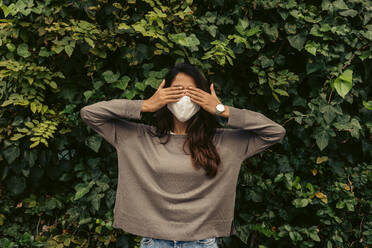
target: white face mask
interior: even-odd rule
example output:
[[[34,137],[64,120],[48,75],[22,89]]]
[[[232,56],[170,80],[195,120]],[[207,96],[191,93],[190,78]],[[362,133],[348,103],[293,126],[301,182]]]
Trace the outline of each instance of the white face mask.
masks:
[[[180,100],[177,102],[167,103],[167,107],[180,122],[185,122],[188,120],[195,114],[199,111],[200,107],[199,105],[191,101],[191,98],[188,96],[182,96]]]

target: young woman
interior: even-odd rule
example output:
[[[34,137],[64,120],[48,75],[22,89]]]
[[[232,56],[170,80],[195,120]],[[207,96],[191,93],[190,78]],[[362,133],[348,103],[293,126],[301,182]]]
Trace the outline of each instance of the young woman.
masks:
[[[116,148],[118,156],[118,181],[115,205],[113,226],[133,234],[142,236],[141,247],[218,247],[216,238],[230,236],[236,233],[233,223],[236,186],[241,164],[246,159],[281,141],[286,132],[284,128],[261,113],[222,104],[216,94],[213,84],[209,84],[199,70],[190,64],[180,63],[170,70],[154,94],[146,100],[113,99],[108,101],[102,101],[83,107],[80,111],[81,118],[95,131]],[[143,112],[153,112],[156,118],[153,126],[131,120],[141,120]],[[227,119],[227,128],[221,127],[216,119],[217,115]]]

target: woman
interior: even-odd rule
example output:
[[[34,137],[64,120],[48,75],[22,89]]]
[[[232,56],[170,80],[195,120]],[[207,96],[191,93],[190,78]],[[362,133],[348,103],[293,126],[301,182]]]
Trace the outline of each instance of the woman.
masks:
[[[216,238],[230,236],[236,233],[233,223],[236,186],[241,164],[246,159],[281,141],[286,132],[282,126],[266,117],[261,113],[222,104],[216,95],[213,84],[209,85],[199,70],[190,64],[180,63],[170,70],[154,94],[148,99],[142,100],[115,99],[107,101],[102,101],[83,107],[80,112],[82,119],[103,138],[115,147],[118,155],[118,181],[114,213],[114,226],[130,233],[142,236],[141,247],[218,247]],[[156,120],[153,126],[129,120],[141,120],[142,112],[154,112]],[[219,127],[216,116],[227,118],[227,128]]]

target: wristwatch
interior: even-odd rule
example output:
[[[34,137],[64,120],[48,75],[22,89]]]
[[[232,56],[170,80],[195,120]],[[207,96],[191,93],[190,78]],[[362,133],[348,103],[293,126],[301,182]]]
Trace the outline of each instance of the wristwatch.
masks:
[[[217,104],[216,107],[216,114],[219,114],[225,111],[225,109],[224,105],[220,103],[221,104]]]

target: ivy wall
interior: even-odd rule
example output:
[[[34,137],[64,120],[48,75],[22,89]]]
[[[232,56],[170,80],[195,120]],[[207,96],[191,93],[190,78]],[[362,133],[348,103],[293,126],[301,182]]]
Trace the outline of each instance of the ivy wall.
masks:
[[[112,228],[113,210],[117,180],[117,159],[115,150],[80,119],[79,110],[84,106],[98,101],[116,98],[147,99],[154,93],[167,71],[178,62],[189,62],[201,69],[209,81],[214,82],[217,95],[224,104],[261,112],[286,128],[286,136],[281,143],[245,161],[241,169],[237,191],[235,218],[237,236],[218,239],[220,247],[354,247],[372,247],[372,144],[372,93],[372,2],[368,0],[315,0],[311,1],[217,0],[184,1],[134,0],[121,1],[99,0],[62,1],[0,0],[0,247],[139,247],[140,237]],[[145,113],[142,122],[151,123],[152,113]]]

